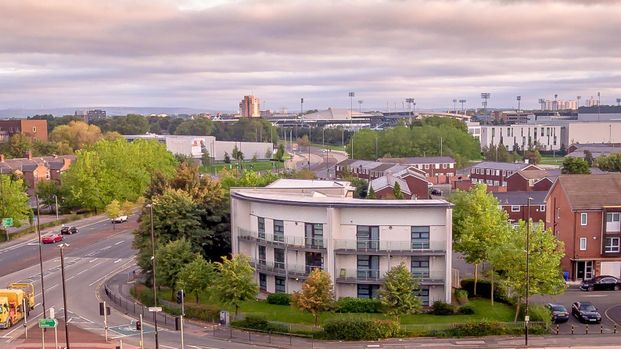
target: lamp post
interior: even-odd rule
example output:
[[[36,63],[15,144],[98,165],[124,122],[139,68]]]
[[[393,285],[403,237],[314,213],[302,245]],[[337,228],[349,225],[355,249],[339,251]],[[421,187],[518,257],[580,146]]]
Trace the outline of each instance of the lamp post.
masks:
[[[151,233],[152,255],[151,259],[152,261],[152,277],[153,283],[152,288],[153,286],[154,307],[157,307],[157,294],[156,273],[155,242],[154,230],[153,209],[153,204],[147,204],[146,207],[150,209],[150,227]],[[157,312],[153,312],[154,316],[155,346],[156,349],[159,349],[158,331],[157,316]]]
[[[518,95],[516,98],[517,102],[517,111],[519,112],[521,109],[521,99],[522,97]]]
[[[45,318],[46,311],[45,294],[44,279],[43,272],[42,251],[42,247],[40,225],[40,208],[38,195],[35,195],[35,199],[37,211],[37,217],[36,228],[38,236],[39,244],[38,242],[39,254],[40,274],[41,288],[42,306],[42,310],[43,318]],[[42,338],[43,344],[45,341],[45,330],[42,333]]]
[[[61,268],[62,286],[63,295],[64,317],[65,321],[64,322],[65,331],[66,349],[70,349],[69,333],[68,328],[68,319],[67,300],[65,280],[64,257],[64,248],[71,245],[64,243],[59,245],[60,251]]]
[[[350,127],[354,128],[353,127],[353,99],[355,96],[355,92],[349,92],[348,94],[350,98]]]
[[[600,116],[601,102],[601,94],[598,90],[597,94],[598,98],[598,121],[600,120]]]
[[[58,203],[58,199],[57,195],[54,195],[55,201],[56,220],[59,220],[59,216]]]
[[[530,212],[532,197],[528,197],[527,210],[526,235],[526,285],[525,308],[525,316],[524,320],[525,324],[525,346],[528,346],[528,334],[529,312],[528,308],[529,306],[530,279],[529,277],[529,261],[530,239],[530,220],[531,222]]]

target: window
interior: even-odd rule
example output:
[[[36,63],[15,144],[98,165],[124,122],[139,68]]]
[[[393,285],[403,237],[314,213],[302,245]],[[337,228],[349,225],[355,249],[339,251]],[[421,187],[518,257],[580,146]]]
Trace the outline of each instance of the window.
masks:
[[[306,247],[317,248],[324,248],[323,239],[323,224],[305,223],[305,243]]]
[[[587,224],[587,213],[581,213],[581,224],[582,226],[586,226]]]
[[[358,255],[357,258],[357,278],[364,280],[374,280],[379,278],[379,256],[363,255]]]
[[[440,165],[438,164],[436,164],[434,165],[435,169],[439,169],[440,167]]]
[[[560,219],[560,207],[558,207],[557,210],[557,219]]]
[[[277,269],[284,269],[285,267],[285,254],[284,249],[276,248],[274,248],[274,267]]]
[[[500,175],[500,170],[495,170],[495,175],[498,176]]]
[[[607,223],[618,222],[620,221],[620,213],[618,212],[608,212],[606,215],[606,221]]]
[[[607,212],[606,215],[606,232],[617,232],[621,231],[620,213],[618,212]]]
[[[429,169],[430,165],[429,164],[425,164],[424,167],[424,169]]]
[[[446,163],[443,163],[442,166],[443,169],[447,169],[447,167],[448,167]]]
[[[411,226],[411,239],[412,249],[429,249],[430,233],[430,226]]]
[[[282,220],[274,220],[274,241],[284,242],[284,224]]]
[[[411,272],[414,277],[419,278],[429,278],[429,256],[411,256]]]
[[[357,249],[362,250],[379,250],[379,226],[357,226]]]
[[[450,167],[452,169],[454,166],[453,162],[452,164],[451,162],[449,165],[449,169]]]
[[[266,264],[266,247],[264,246],[258,246],[258,254],[259,264],[264,265]]]
[[[541,213],[542,212],[546,212],[545,211],[546,206],[544,205],[540,205],[539,209]]]
[[[266,291],[267,289],[267,282],[266,275],[261,273],[259,275],[259,282],[260,290],[262,291]]]
[[[275,292],[285,293],[286,291],[286,282],[284,277],[280,277],[276,276],[275,279]]]
[[[368,299],[375,298],[375,299],[379,298],[379,292],[380,286],[378,285],[366,285],[360,284],[358,285],[357,286],[357,297],[360,298],[364,298]]]
[[[511,208],[511,212],[520,212],[521,209],[519,205],[512,205]]]
[[[429,301],[429,289],[427,288],[420,288],[419,290],[415,290],[416,295],[420,298],[423,306],[429,306],[430,302]]]
[[[265,218],[261,217],[257,217],[258,225],[258,238],[261,239],[265,239]]]
[[[605,242],[604,251],[606,253],[618,253],[620,250],[620,238],[618,237],[613,237],[611,238],[605,238]]]
[[[581,251],[585,251],[587,248],[587,238],[583,237],[581,237],[579,241],[579,247]]]

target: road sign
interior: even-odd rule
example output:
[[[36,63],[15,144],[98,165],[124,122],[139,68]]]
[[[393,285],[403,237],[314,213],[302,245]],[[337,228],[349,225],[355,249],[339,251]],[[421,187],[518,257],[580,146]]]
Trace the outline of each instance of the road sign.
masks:
[[[2,225],[5,227],[12,227],[13,225],[13,218],[3,218],[2,221]]]
[[[39,327],[42,328],[54,328],[56,327],[58,323],[56,319],[40,319],[39,322]]]
[[[162,312],[162,308],[160,307],[149,307],[148,310],[150,312]]]
[[[55,311],[54,307],[50,307],[49,310],[49,315],[50,319],[55,319]]]

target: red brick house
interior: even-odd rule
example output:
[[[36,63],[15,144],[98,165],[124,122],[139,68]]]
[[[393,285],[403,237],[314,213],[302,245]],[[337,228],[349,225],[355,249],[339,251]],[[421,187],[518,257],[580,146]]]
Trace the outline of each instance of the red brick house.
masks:
[[[572,280],[588,279],[600,275],[611,275],[621,277],[621,218],[621,173],[609,173],[596,175],[562,175],[555,181],[546,198],[546,227],[551,228],[555,236],[564,242],[565,248],[565,256],[562,260],[561,265],[563,271],[568,272]]]
[[[508,192],[517,191],[548,191],[556,179],[560,174],[560,170],[551,170],[533,169],[529,167],[527,169],[518,171],[508,176],[506,180]]]
[[[518,171],[531,170],[542,170],[538,166],[522,163],[514,163],[496,162],[484,161],[475,165],[470,168],[470,179],[473,184],[480,183],[495,187],[507,187],[507,178]]]
[[[544,223],[546,216],[545,212],[546,210],[545,199],[547,192],[545,191],[530,192],[522,191],[520,192],[514,191],[512,192],[497,192],[492,194],[498,199],[500,206],[508,213],[510,222],[516,223],[520,220],[526,221],[529,216],[529,198],[531,198],[530,203],[530,217],[533,222],[543,221]]]
[[[60,182],[61,174],[69,168],[75,159],[74,155],[55,156],[33,157],[29,154],[28,158],[5,159],[4,155],[0,154],[0,173],[7,174],[15,174],[23,178],[24,182],[28,188],[29,195],[35,192],[38,182],[49,180]]]
[[[0,120],[0,142],[7,142],[12,135],[17,134],[22,134],[33,140],[38,140],[42,142],[47,142],[48,140],[47,120],[39,120],[17,119],[10,119],[8,120]]]
[[[452,182],[456,175],[456,162],[452,157],[444,156],[439,156],[435,157],[417,157],[395,158],[382,158],[377,160],[386,163],[394,163],[416,168],[424,172],[427,178],[427,180],[434,184],[448,184]]]
[[[429,187],[433,184],[427,180],[424,174],[420,173],[416,168],[409,168],[398,173],[393,174],[389,172],[385,175],[369,182],[368,191],[369,193],[372,187],[377,199],[394,199],[394,188],[397,182],[398,183],[404,199],[429,199]]]

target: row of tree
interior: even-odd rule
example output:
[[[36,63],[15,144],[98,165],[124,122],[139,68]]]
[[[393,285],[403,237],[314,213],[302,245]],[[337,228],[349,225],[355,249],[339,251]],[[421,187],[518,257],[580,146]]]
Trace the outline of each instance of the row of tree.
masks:
[[[539,151],[536,147],[520,152],[519,148],[513,152],[508,151],[504,144],[497,145],[491,145],[488,147],[484,147],[482,151],[484,159],[488,161],[505,162],[514,163],[512,162],[527,160],[531,164],[538,164],[542,161],[542,157]]]
[[[454,250],[463,253],[466,261],[475,265],[475,295],[478,276],[478,268],[483,262],[489,266],[487,276],[492,283],[492,295],[495,283],[500,283],[514,299],[516,306],[516,320],[519,313],[519,306],[526,297],[536,294],[559,294],[565,289],[565,283],[559,266],[564,253],[563,243],[556,238],[549,229],[545,230],[541,222],[527,224],[521,220],[515,228],[509,223],[507,213],[499,206],[499,202],[492,194],[487,192],[485,185],[479,184],[467,192],[457,192],[450,198],[454,205],[453,216],[453,232]],[[526,263],[527,255],[530,264],[529,277],[526,279]],[[527,238],[531,239],[527,250]],[[528,281],[529,287],[525,287]]]

